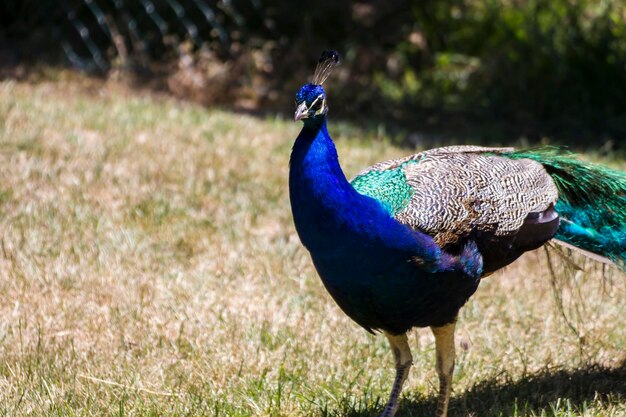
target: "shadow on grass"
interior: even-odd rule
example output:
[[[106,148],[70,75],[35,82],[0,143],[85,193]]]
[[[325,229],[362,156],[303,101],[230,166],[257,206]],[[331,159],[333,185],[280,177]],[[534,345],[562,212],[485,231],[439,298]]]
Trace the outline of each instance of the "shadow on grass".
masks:
[[[554,412],[555,408],[561,411],[567,410],[577,414],[590,406],[594,409],[602,407],[598,404],[622,403],[626,402],[626,361],[618,368],[608,368],[592,365],[577,370],[544,371],[523,378],[517,381],[505,382],[492,380],[479,383],[463,393],[452,396],[450,407],[449,417],[474,416],[489,417],[537,415],[561,415]],[[402,400],[396,417],[413,416],[434,416],[436,411],[436,396],[434,392],[427,397],[416,396],[411,398],[411,394]],[[321,414],[325,416],[368,417],[378,416],[383,410],[384,399],[373,405],[345,405],[339,409]]]

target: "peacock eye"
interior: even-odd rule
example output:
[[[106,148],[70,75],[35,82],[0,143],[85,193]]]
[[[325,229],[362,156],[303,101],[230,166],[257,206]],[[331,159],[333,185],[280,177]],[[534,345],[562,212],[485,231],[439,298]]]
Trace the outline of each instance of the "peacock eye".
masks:
[[[322,97],[319,97],[312,103],[311,108],[314,109],[318,109],[323,105],[323,101],[324,101]]]

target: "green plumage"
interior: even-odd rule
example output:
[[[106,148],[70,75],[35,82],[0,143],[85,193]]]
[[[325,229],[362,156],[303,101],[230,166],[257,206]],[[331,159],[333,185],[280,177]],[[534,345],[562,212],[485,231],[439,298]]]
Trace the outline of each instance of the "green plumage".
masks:
[[[532,159],[542,164],[554,181],[559,191],[559,199],[555,207],[561,217],[561,223],[556,238],[578,247],[606,257],[618,264],[622,269],[626,271],[626,173],[576,159],[572,154],[556,148],[547,148],[509,152],[500,155],[515,159]]]
[[[396,168],[382,171],[373,170],[359,176],[352,180],[351,185],[360,193],[378,200],[393,217],[408,205],[411,197],[411,188],[408,184],[404,171],[404,163]]]

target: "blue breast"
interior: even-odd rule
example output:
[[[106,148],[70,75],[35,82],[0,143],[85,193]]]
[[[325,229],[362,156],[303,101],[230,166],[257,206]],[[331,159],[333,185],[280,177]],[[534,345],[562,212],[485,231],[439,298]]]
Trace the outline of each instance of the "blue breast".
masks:
[[[316,268],[325,286],[344,312],[367,330],[379,329],[400,333],[414,326],[441,325],[452,321],[458,310],[475,290],[477,282],[463,279],[450,272],[434,274],[425,271],[416,265],[415,258],[436,263],[441,252],[429,237],[397,222],[377,200],[360,194],[354,190],[341,170],[334,145],[323,122],[306,125],[296,140],[290,162],[290,197],[295,225],[301,241],[310,252]]]

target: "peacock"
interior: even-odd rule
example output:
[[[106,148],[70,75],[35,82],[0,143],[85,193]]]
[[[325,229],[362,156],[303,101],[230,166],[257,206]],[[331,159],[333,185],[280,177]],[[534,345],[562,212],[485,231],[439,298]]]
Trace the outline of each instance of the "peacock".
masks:
[[[296,96],[295,121],[303,120],[303,128],[295,140],[290,159],[289,185],[290,201],[296,230],[327,290],[338,305],[350,318],[369,332],[382,332],[388,339],[395,361],[395,380],[382,417],[392,417],[397,410],[400,393],[413,361],[406,334],[412,327],[430,327],[435,337],[436,368],[439,379],[437,417],[447,416],[455,358],[455,324],[459,310],[476,290],[482,278],[513,262],[525,252],[538,248],[553,239],[592,256],[617,264],[623,271],[626,260],[626,173],[578,160],[571,154],[551,147],[526,150],[472,146],[451,146],[429,150],[402,158],[378,163],[364,170],[349,182],[343,173],[333,141],[327,129],[328,98],[322,85],[339,61],[339,53],[325,50],[319,61],[312,82],[301,87]]]

